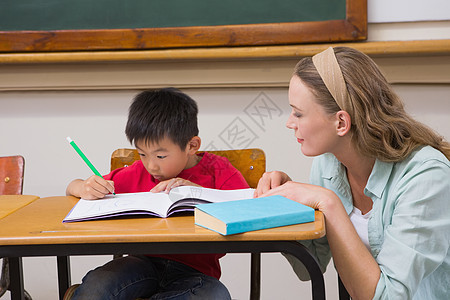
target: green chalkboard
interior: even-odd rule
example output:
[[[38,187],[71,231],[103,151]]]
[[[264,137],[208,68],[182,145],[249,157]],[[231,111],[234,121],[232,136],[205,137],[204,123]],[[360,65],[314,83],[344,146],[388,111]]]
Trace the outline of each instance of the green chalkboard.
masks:
[[[50,51],[171,48],[176,47],[263,45],[288,44],[303,42],[338,40],[356,40],[365,38],[366,16],[366,0],[171,0],[0,0],[0,29],[3,39],[0,39],[0,51]],[[349,31],[337,38],[337,32],[344,30]],[[329,33],[322,32],[325,25],[329,27]],[[297,33],[297,38],[286,37]]]
[[[38,0],[2,0],[0,12],[0,30],[8,31],[27,30],[44,30],[100,29],[151,28],[199,26],[233,25],[267,23],[318,21],[345,19],[346,14],[345,5],[347,0],[203,0]]]

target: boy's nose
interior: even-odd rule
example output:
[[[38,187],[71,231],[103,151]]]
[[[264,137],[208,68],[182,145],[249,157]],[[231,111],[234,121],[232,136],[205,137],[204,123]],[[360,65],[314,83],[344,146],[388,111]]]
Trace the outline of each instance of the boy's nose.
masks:
[[[149,161],[147,164],[147,169],[150,171],[157,171],[159,170],[159,166],[158,165],[154,163]]]

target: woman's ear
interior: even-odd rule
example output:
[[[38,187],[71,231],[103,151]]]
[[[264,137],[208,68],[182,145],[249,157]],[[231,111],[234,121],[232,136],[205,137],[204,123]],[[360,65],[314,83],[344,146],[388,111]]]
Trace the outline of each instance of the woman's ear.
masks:
[[[188,143],[187,148],[187,152],[188,150],[189,154],[195,154],[199,149],[201,145],[201,140],[199,136],[194,136]]]
[[[350,131],[351,125],[351,118],[349,114],[345,111],[342,110],[336,113],[337,127],[336,129],[339,136],[344,136]]]

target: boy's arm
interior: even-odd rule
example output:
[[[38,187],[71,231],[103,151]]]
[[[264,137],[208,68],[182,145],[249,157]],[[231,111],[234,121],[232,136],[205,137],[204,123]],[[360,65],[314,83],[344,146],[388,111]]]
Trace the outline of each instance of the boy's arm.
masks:
[[[78,187],[81,183],[82,184],[83,179],[76,179],[69,183],[69,184],[66,189],[66,195],[68,196],[72,196],[79,197],[78,192],[77,194]]]
[[[71,182],[68,186],[66,190],[66,195],[71,196],[79,197],[85,199],[93,200],[102,198],[106,195],[114,192],[114,181],[108,181],[97,175],[93,175],[85,180],[80,179],[76,179]]]

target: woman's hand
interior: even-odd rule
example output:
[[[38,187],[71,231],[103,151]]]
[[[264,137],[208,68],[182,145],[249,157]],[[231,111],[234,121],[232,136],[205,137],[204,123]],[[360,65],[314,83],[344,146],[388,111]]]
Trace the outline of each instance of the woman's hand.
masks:
[[[173,179],[166,180],[161,182],[151,189],[150,192],[161,192],[163,191],[167,193],[173,188],[180,186],[195,186],[200,187],[200,185],[194,183],[188,180],[180,178],[171,178]]]
[[[268,191],[285,183],[286,182],[291,180],[291,179],[286,173],[279,171],[274,171],[270,172],[267,172],[263,174],[258,183],[258,185],[255,191],[254,196],[255,198],[260,196]]]
[[[260,197],[275,195],[280,195],[300,203],[306,205],[315,209],[321,210],[325,214],[328,208],[334,204],[339,204],[340,200],[335,193],[327,189],[320,186],[302,183],[292,181],[288,181],[283,184],[273,188],[269,190],[262,194],[259,194],[259,198]]]
[[[114,181],[108,181],[101,177],[96,175],[92,175],[92,176],[85,180],[77,179],[71,182],[67,188],[66,193],[67,195],[71,195],[85,199],[90,200],[94,200],[103,198],[106,195],[114,192]]]

